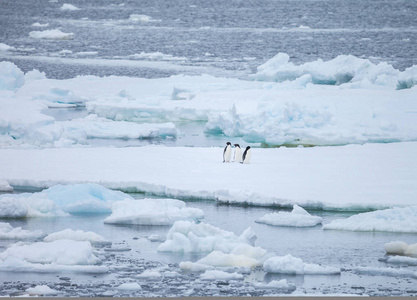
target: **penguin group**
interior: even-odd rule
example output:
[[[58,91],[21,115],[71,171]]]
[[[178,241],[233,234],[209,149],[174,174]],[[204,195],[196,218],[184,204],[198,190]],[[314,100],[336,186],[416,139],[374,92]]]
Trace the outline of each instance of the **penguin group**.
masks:
[[[239,144],[234,144],[234,152],[233,161],[237,163],[248,164],[250,163],[251,157],[251,147],[247,146],[243,153],[243,155]],[[223,162],[229,162],[231,161],[232,151],[232,146],[230,142],[227,142],[223,152]]]

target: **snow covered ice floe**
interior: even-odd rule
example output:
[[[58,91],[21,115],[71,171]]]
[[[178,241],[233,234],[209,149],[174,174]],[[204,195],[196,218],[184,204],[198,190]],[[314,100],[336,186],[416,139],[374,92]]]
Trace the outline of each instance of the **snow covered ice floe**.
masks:
[[[36,242],[31,244],[17,243],[10,246],[0,254],[0,270],[12,272],[65,272],[69,271],[73,272],[102,273],[106,273],[109,269],[104,266],[100,266],[101,260],[94,255],[94,250],[90,242],[84,241],[62,240],[57,240],[48,243],[44,242]]]
[[[51,295],[55,295],[59,293],[58,291],[50,288],[49,286],[45,285],[37,285],[37,286],[26,289],[26,291],[29,295],[30,296],[36,296]]]
[[[119,201],[131,197],[119,191],[113,191],[97,184],[76,184],[72,185],[56,185],[40,192],[33,193],[11,194],[6,194],[0,195],[0,216],[4,218],[41,217],[51,217],[68,216],[68,213],[110,213],[112,202]]]
[[[111,244],[111,242],[107,240],[103,237],[95,233],[90,231],[86,232],[82,230],[81,230],[64,229],[64,230],[57,232],[52,233],[46,236],[43,240],[45,242],[52,242],[58,240],[65,240],[84,241],[88,241],[94,245],[95,244]]]
[[[71,4],[65,3],[60,7],[60,10],[67,11],[73,11],[80,10],[79,8]]]
[[[35,39],[39,39],[58,40],[68,40],[73,39],[74,35],[73,33],[65,33],[58,29],[50,29],[52,30],[36,31],[31,31],[29,34],[30,37]]]
[[[207,270],[202,274],[200,275],[200,279],[205,280],[218,280],[222,281],[237,280],[243,280],[244,276],[241,274],[235,272],[233,273],[226,272],[219,270]]]
[[[323,225],[323,229],[325,229],[359,231],[375,231],[398,232],[417,233],[417,206],[410,206],[408,207],[394,208],[357,214],[345,219],[340,219],[332,221],[330,223]]]
[[[9,223],[1,222],[0,223],[0,239],[7,240],[34,240],[45,236],[45,233],[41,230],[25,230],[20,227],[15,227],[17,228],[12,227]]]
[[[270,213],[265,215],[256,221],[259,223],[264,223],[270,225],[278,226],[301,227],[311,227],[321,223],[323,219],[317,216],[313,216],[301,207],[295,204],[291,212],[284,212]]]
[[[103,223],[116,224],[149,225],[171,225],[180,220],[185,220],[196,221],[204,218],[204,213],[201,209],[186,207],[186,203],[182,201],[173,199],[148,199],[138,200],[126,199],[124,200],[113,203],[112,208],[112,214],[105,219]]]
[[[272,257],[265,261],[263,265],[263,269],[268,273],[279,273],[283,274],[304,275],[326,275],[341,274],[341,268],[323,266],[315,264],[306,263],[301,259],[288,254],[284,256],[278,256]]]

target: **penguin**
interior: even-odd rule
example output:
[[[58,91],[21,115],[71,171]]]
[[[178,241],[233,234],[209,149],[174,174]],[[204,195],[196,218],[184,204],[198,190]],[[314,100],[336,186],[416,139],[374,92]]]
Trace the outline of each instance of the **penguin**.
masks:
[[[223,162],[230,162],[231,156],[231,143],[229,142],[227,142],[225,149],[224,147],[223,158]]]
[[[243,156],[242,163],[247,164],[249,164],[251,159],[251,153],[250,146],[247,146],[243,154]]]
[[[237,163],[241,162],[242,160],[242,152],[239,144],[234,144],[235,148],[234,155],[234,162]]]

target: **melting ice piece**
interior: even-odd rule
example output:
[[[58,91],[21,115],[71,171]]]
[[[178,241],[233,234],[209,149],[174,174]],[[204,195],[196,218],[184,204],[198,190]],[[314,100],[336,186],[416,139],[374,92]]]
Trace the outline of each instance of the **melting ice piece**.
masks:
[[[172,199],[150,199],[136,200],[126,199],[126,200],[115,202],[112,207],[112,214],[104,220],[105,223],[114,224],[150,225],[171,225],[180,220],[199,220],[204,218],[204,213],[202,210],[195,208],[188,208],[183,201]]]

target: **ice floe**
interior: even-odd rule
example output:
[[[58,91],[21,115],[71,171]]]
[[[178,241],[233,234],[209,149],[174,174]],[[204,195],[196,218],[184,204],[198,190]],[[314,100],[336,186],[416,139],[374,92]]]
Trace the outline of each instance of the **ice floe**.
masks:
[[[171,225],[180,220],[185,220],[196,221],[204,218],[204,213],[201,209],[186,207],[186,203],[182,201],[173,199],[150,199],[136,200],[126,199],[126,200],[115,202],[112,206],[112,214],[104,220],[105,223],[114,224],[150,225]]]
[[[111,242],[107,240],[103,237],[95,233],[90,231],[86,232],[82,230],[81,230],[64,229],[64,230],[57,232],[52,233],[46,236],[43,241],[46,242],[52,242],[58,240],[65,240],[84,241],[88,241],[93,244],[111,244]]]
[[[104,266],[99,266],[101,260],[95,256],[90,242],[85,241],[57,240],[48,243],[42,242],[37,242],[30,244],[24,244],[20,242],[12,245],[0,254],[0,270],[4,271],[21,272],[62,272],[69,271],[76,272],[103,273],[107,272],[108,268]]]
[[[244,276],[241,274],[235,272],[233,273],[226,272],[219,270],[207,270],[202,274],[200,275],[200,279],[205,280],[217,280],[221,281],[238,280],[243,280]]]
[[[15,227],[17,228],[12,227],[9,223],[1,222],[0,223],[0,239],[7,240],[13,240],[11,239],[20,240],[28,240],[37,239],[45,236],[45,233],[41,230],[25,230],[20,227]]]
[[[325,229],[359,231],[375,231],[398,232],[402,232],[417,233],[417,206],[411,206],[407,207],[398,207],[389,209],[381,210],[354,215],[346,219],[340,219],[332,221],[330,223],[323,225],[323,229]]]
[[[321,223],[323,219],[317,216],[313,216],[301,207],[295,204],[291,212],[276,212],[264,215],[264,216],[257,220],[257,222],[277,226],[302,227],[308,227],[315,226]]]
[[[4,218],[41,217],[51,217],[68,216],[68,213],[110,213],[112,202],[119,201],[131,197],[119,191],[113,191],[97,184],[76,184],[72,185],[56,185],[40,192],[33,193],[11,194],[6,194],[0,195],[0,216]]]
[[[69,40],[74,38],[74,34],[72,33],[65,33],[58,29],[50,29],[52,30],[36,31],[31,31],[29,34],[30,37],[35,39],[39,39],[58,40]]]
[[[268,273],[279,273],[283,274],[304,275],[327,275],[340,274],[342,269],[335,267],[322,266],[316,264],[306,263],[301,259],[288,254],[284,256],[278,256],[272,257],[265,261],[263,265],[264,270]]]
[[[60,7],[60,10],[69,11],[73,11],[80,10],[79,8],[71,4],[65,3]]]
[[[50,288],[49,286],[45,285],[37,285],[37,286],[26,289],[26,291],[29,295],[30,296],[36,296],[51,295],[55,295],[59,293],[58,291]]]

